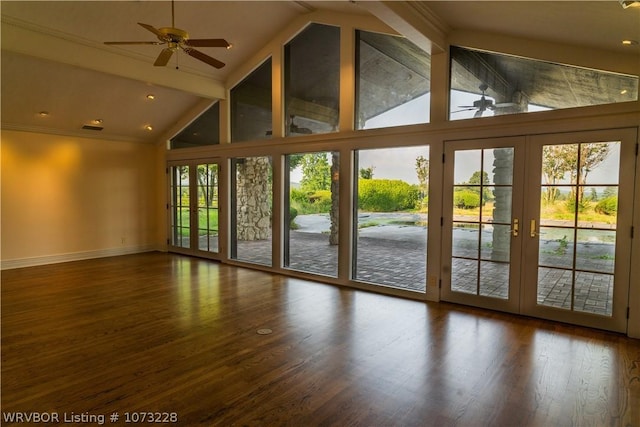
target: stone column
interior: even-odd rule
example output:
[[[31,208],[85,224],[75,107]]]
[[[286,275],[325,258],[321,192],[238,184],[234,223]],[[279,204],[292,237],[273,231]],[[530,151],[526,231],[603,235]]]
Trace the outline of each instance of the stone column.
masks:
[[[496,186],[494,190],[494,197],[493,222],[500,224],[511,224],[512,220],[511,216],[512,208],[511,204],[512,200],[513,157],[513,149],[507,148],[493,149],[494,154],[493,173],[494,182]],[[499,261],[509,261],[511,233],[505,233],[505,227],[494,227],[492,239],[492,259]],[[500,185],[506,185],[502,188]]]
[[[269,157],[253,157],[244,159],[244,162],[237,164],[237,239],[247,241],[270,239],[271,234],[271,191],[270,180],[271,168]]]

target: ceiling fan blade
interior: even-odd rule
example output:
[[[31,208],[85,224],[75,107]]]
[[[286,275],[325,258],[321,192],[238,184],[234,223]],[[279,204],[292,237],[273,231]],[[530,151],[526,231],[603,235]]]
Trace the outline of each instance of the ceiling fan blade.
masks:
[[[477,109],[474,107],[468,107],[470,108],[465,108],[461,110],[453,111],[452,110],[451,114],[467,111],[471,111]]]
[[[483,113],[484,110],[479,110],[474,114],[474,118],[481,117],[482,117]]]
[[[498,103],[493,105],[497,108],[499,108],[514,107],[519,105],[516,103],[510,102],[506,102],[504,103]]]
[[[144,28],[153,33],[157,36],[162,39],[166,39],[166,35],[154,27],[150,25],[138,22],[140,23],[137,24],[141,26]]]
[[[109,45],[160,45],[165,43],[158,41],[114,41],[112,42],[104,42],[104,44]]]
[[[220,47],[229,48],[231,45],[224,39],[189,39],[184,42],[185,45],[195,47]]]
[[[203,53],[194,49],[184,48],[183,50],[189,55],[216,68],[221,68],[226,65],[222,62]]]
[[[161,51],[161,52],[154,63],[154,66],[166,66],[170,59],[173,53],[173,49],[166,48]]]

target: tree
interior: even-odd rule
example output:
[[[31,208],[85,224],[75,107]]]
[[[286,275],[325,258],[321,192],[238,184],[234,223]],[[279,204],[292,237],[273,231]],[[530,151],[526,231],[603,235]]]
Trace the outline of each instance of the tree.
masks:
[[[301,158],[300,163],[302,171],[301,187],[304,191],[311,192],[319,190],[330,190],[331,184],[331,170],[326,153],[322,152],[323,153],[316,153],[306,154]]]
[[[571,169],[571,154],[575,149],[573,145],[549,145],[543,147],[542,171],[546,187],[543,194],[543,198],[546,203],[554,203],[558,198],[559,194],[559,190],[556,186],[564,177],[567,172]]]
[[[428,159],[423,156],[418,156],[415,163],[416,172],[418,179],[420,192],[424,195],[428,194],[429,176],[429,168],[430,164]]]
[[[610,152],[611,146],[609,143],[603,142],[605,143],[594,143],[580,144],[580,166],[578,170],[578,176],[579,180],[577,183],[582,184],[579,188],[579,196],[581,200],[583,196],[584,186],[587,182],[588,175],[593,169],[607,158]]]
[[[576,196],[581,202],[583,197],[584,186],[587,182],[588,175],[594,168],[607,158],[611,149],[611,144],[606,143],[587,143],[571,144],[551,145],[543,147],[542,172],[547,186],[544,193],[544,198],[545,202],[552,203],[556,201],[560,192],[556,186],[568,173],[570,183],[572,186],[570,197],[571,200],[575,200]],[[575,189],[579,183],[578,194],[576,195]]]
[[[213,202],[217,200],[217,186],[218,172],[216,164],[204,164],[198,165],[197,172],[197,176],[199,188],[199,192],[201,192],[207,206],[209,207],[213,206]]]
[[[474,185],[479,187],[471,188],[471,190],[476,192],[480,197],[480,185],[482,184],[483,188],[482,193],[481,203],[483,206],[489,200],[493,200],[493,192],[487,187],[490,183],[487,171],[475,171],[469,179],[468,184]]]
[[[331,192],[331,208],[329,213],[331,222],[329,240],[330,245],[338,245],[338,222],[339,200],[339,152],[333,152],[329,153],[321,152],[298,155],[293,155],[289,157],[289,166],[291,170],[300,165],[302,171],[301,190],[310,193],[317,191],[325,190]],[[331,159],[331,166],[329,163],[329,156]]]
[[[359,171],[360,178],[365,179],[373,179],[373,172],[374,168],[375,167],[371,166],[367,168],[361,168]]]

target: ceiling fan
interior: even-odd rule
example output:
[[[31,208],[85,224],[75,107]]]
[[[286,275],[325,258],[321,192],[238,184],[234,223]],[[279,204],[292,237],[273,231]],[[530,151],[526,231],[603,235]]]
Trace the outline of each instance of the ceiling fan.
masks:
[[[290,118],[291,121],[289,127],[289,133],[292,134],[311,134],[314,132],[310,129],[305,127],[301,127],[297,125],[294,123],[295,115],[291,115]]]
[[[107,45],[166,45],[166,47],[162,50],[154,63],[154,66],[166,66],[175,51],[182,50],[188,55],[217,68],[225,67],[224,63],[197,50],[193,47],[223,47],[228,49],[232,47],[225,39],[190,39],[187,32],[179,28],[175,28],[174,17],[174,0],[171,1],[172,19],[172,23],[171,27],[156,28],[150,25],[142,23],[137,24],[156,35],[159,41],[115,41],[103,42]]]
[[[460,112],[465,111],[477,110],[473,117],[481,117],[484,112],[488,109],[490,110],[494,110],[497,108],[501,108],[510,107],[518,104],[512,103],[500,103],[494,104],[493,100],[485,98],[485,92],[488,88],[488,84],[482,83],[479,87],[482,93],[481,98],[478,100],[473,102],[473,105],[465,106],[459,106],[462,110],[455,111],[451,113],[456,113]]]

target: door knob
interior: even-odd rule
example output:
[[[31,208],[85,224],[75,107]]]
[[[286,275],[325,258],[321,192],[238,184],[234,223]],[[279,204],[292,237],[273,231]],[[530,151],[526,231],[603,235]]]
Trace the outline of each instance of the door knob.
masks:
[[[534,219],[533,218],[530,222],[530,237],[535,238],[538,234],[536,228],[536,220]]]
[[[518,237],[519,233],[519,220],[516,218],[514,218],[513,223],[512,229],[509,231],[512,233],[513,237]]]

